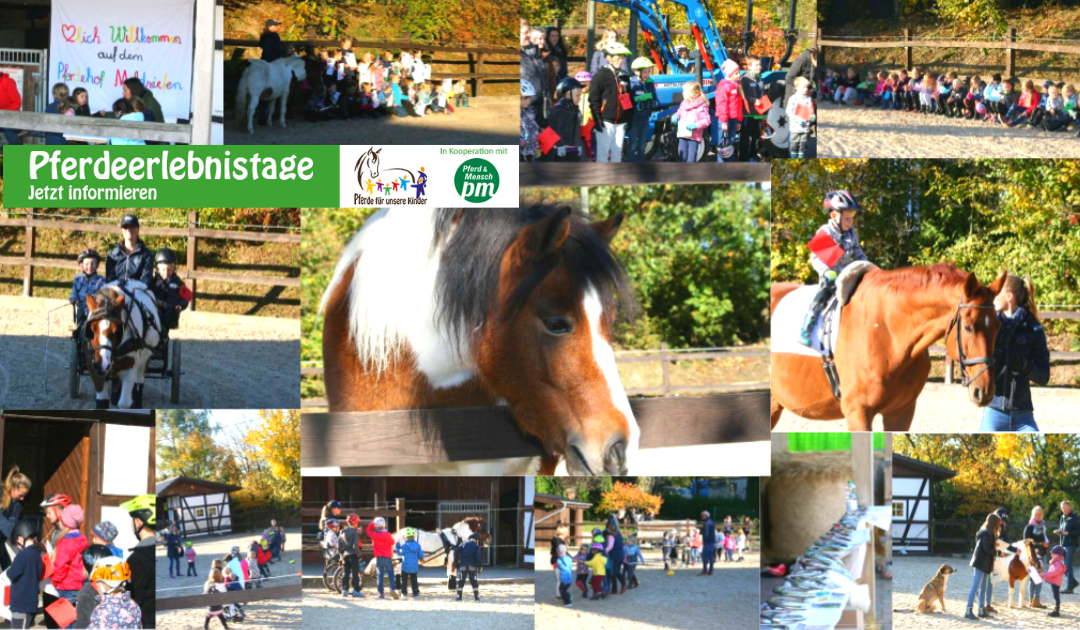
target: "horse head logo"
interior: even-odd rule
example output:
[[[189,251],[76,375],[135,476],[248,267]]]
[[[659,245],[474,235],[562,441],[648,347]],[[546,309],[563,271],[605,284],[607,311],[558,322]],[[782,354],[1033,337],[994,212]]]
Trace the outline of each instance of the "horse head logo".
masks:
[[[354,167],[357,172],[357,180],[362,188],[365,169],[366,168],[372,178],[379,178],[379,164],[381,148],[377,151],[372,147],[359,158]]]

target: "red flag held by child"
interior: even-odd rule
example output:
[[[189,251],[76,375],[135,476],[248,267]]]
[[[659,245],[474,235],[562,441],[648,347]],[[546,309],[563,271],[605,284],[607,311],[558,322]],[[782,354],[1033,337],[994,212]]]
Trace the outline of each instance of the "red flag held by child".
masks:
[[[547,127],[538,137],[539,146],[543,154],[547,154],[562,138],[550,127]]]
[[[813,108],[800,104],[796,106],[795,114],[796,116],[806,121],[810,120],[813,114]]]
[[[770,109],[772,105],[771,101],[767,95],[763,95],[758,102],[754,107],[755,111],[758,115],[763,115]]]
[[[832,238],[828,233],[822,230],[817,233],[808,243],[808,248],[823,262],[828,266],[831,267],[839,260],[844,253],[844,251]]]
[[[77,617],[75,607],[66,599],[61,597],[44,609],[61,628],[66,628],[75,622]]]

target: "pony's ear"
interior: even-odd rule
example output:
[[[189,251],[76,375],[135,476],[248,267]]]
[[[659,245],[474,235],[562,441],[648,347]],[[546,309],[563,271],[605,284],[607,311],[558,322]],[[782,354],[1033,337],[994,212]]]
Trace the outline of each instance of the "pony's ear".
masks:
[[[557,210],[551,215],[525,228],[524,235],[525,251],[526,255],[535,260],[542,259],[559,250],[569,235],[571,210],[568,205]]]
[[[995,281],[988,286],[990,290],[995,296],[999,294],[1003,288],[1008,274],[1007,270],[1003,270],[996,279]]]
[[[97,310],[98,306],[97,302],[93,294],[89,294],[91,295],[87,295],[86,300],[89,311],[92,312]]]
[[[617,214],[603,221],[598,221],[591,224],[592,229],[609,245],[620,228],[624,218],[624,214]]]
[[[969,272],[966,277],[964,287],[964,296],[968,299],[975,297],[980,284],[974,273]]]

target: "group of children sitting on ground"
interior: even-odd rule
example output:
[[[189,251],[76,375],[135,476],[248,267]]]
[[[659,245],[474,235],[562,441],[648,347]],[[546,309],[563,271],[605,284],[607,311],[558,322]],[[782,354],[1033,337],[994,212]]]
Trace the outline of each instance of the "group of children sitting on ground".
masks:
[[[280,554],[285,551],[286,534],[283,526],[279,526],[275,518],[259,538],[254,540],[249,545],[245,555],[239,546],[233,546],[228,554],[212,561],[208,579],[204,585],[204,593],[230,592],[263,588],[262,580],[272,576],[270,565],[281,560]],[[227,630],[227,621],[244,622],[247,616],[242,604],[236,603],[225,605],[208,606],[203,628],[207,630],[211,619],[217,618]],[[194,566],[196,554],[191,541],[185,541],[185,556],[188,563],[188,575],[197,575]]]
[[[12,527],[10,541],[16,553],[4,575],[11,585],[5,600],[10,607],[12,628],[32,628],[39,609],[39,593],[45,612],[50,627],[64,627],[98,629],[135,629],[153,626],[153,521],[145,522],[151,505],[143,495],[120,506],[139,516],[138,526],[150,543],[137,545],[126,560],[124,552],[114,544],[119,529],[111,521],[104,521],[92,527],[89,541],[80,530],[84,521],[84,510],[65,495],[51,494],[42,505],[53,530],[46,543],[34,520],[20,520]],[[42,580],[51,579],[51,586],[41,589]],[[66,599],[66,604],[55,604]]]
[[[389,595],[396,600],[408,595],[410,584],[414,599],[420,596],[418,576],[420,563],[424,560],[426,554],[417,540],[417,529],[410,527],[404,529],[404,542],[396,542],[394,534],[390,533],[384,518],[376,517],[367,525],[365,532],[371,541],[376,567],[377,590],[379,599],[385,599],[384,577],[389,586]],[[362,580],[359,576],[359,560],[362,543],[359,539],[360,516],[351,513],[340,522],[335,517],[325,517],[320,544],[325,548],[328,563],[340,557],[346,566],[342,580],[342,598],[365,597],[361,592]],[[474,601],[479,601],[479,587],[478,576],[482,563],[479,535],[474,533],[468,539],[457,541],[453,548],[453,569],[456,573],[456,601],[462,601],[465,582],[469,581],[473,591]],[[401,558],[401,593],[399,594],[395,578],[394,555]]]
[[[554,92],[555,101],[545,119],[537,118],[537,87],[524,79],[521,83],[521,138],[519,146],[520,161],[572,161],[620,162],[624,160],[631,162],[645,162],[647,145],[655,139],[662,119],[654,119],[654,114],[663,109],[651,78],[655,65],[648,57],[639,57],[630,64],[632,76],[625,76],[621,70],[629,50],[617,42],[604,47],[605,63],[595,74],[583,70],[558,82]],[[677,139],[678,162],[695,162],[709,151],[702,151],[702,142],[709,146],[709,125],[718,125],[720,129],[716,153],[718,162],[757,161],[763,140],[772,136],[764,122],[770,105],[761,76],[762,69],[760,57],[748,56],[743,59],[745,70],[733,59],[725,60],[716,74],[722,75],[710,102],[698,81],[685,82],[679,110],[667,117]],[[815,116],[809,81],[801,77],[795,80],[796,92],[785,105],[791,121],[791,158],[805,158],[806,145]]]
[[[1033,80],[1022,81],[1014,77],[1004,78],[995,73],[987,80],[980,76],[959,77],[956,71],[935,76],[931,71],[923,75],[918,67],[909,73],[906,69],[891,73],[883,70],[870,74],[864,82],[855,68],[849,68],[844,75],[829,70],[822,87],[836,103],[959,118],[1016,127],[1025,125],[1048,131],[1066,131],[1077,120],[1079,95],[1074,84],[1055,83],[1049,80],[1042,82],[1042,93]],[[1076,133],[1080,137],[1080,124]]]
[[[453,114],[456,107],[469,108],[469,99],[464,80],[455,81],[448,79],[434,83],[431,78],[431,65],[423,63],[422,51],[402,51],[397,61],[389,50],[377,59],[371,51],[365,51],[358,62],[352,48],[352,41],[345,39],[341,48],[312,50],[319,61],[323,91],[310,85],[311,76],[301,88],[309,91],[305,109],[305,118],[311,122],[355,118],[377,118],[381,116],[422,117],[430,113]]]

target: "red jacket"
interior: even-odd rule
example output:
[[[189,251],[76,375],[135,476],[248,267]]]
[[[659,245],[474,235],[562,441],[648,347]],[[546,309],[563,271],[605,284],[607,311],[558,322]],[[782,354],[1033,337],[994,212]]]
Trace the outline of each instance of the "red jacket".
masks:
[[[739,90],[739,83],[729,79],[724,79],[719,82],[715,93],[716,109],[716,115],[720,123],[725,123],[730,120],[743,121],[743,105]]]
[[[60,591],[77,591],[81,589],[83,584],[85,571],[81,555],[89,546],[86,537],[80,532],[74,531],[60,539],[57,543],[54,564],[54,572],[52,578],[53,585]]]
[[[22,100],[17,88],[15,81],[10,76],[5,73],[0,72],[0,110],[11,111],[20,111],[22,106]]]
[[[393,535],[385,530],[379,531],[375,531],[373,522],[366,527],[366,532],[373,544],[374,557],[392,557],[394,544]]]
[[[271,558],[272,554],[262,548],[261,544],[257,550],[257,564],[261,566],[266,564]]]

